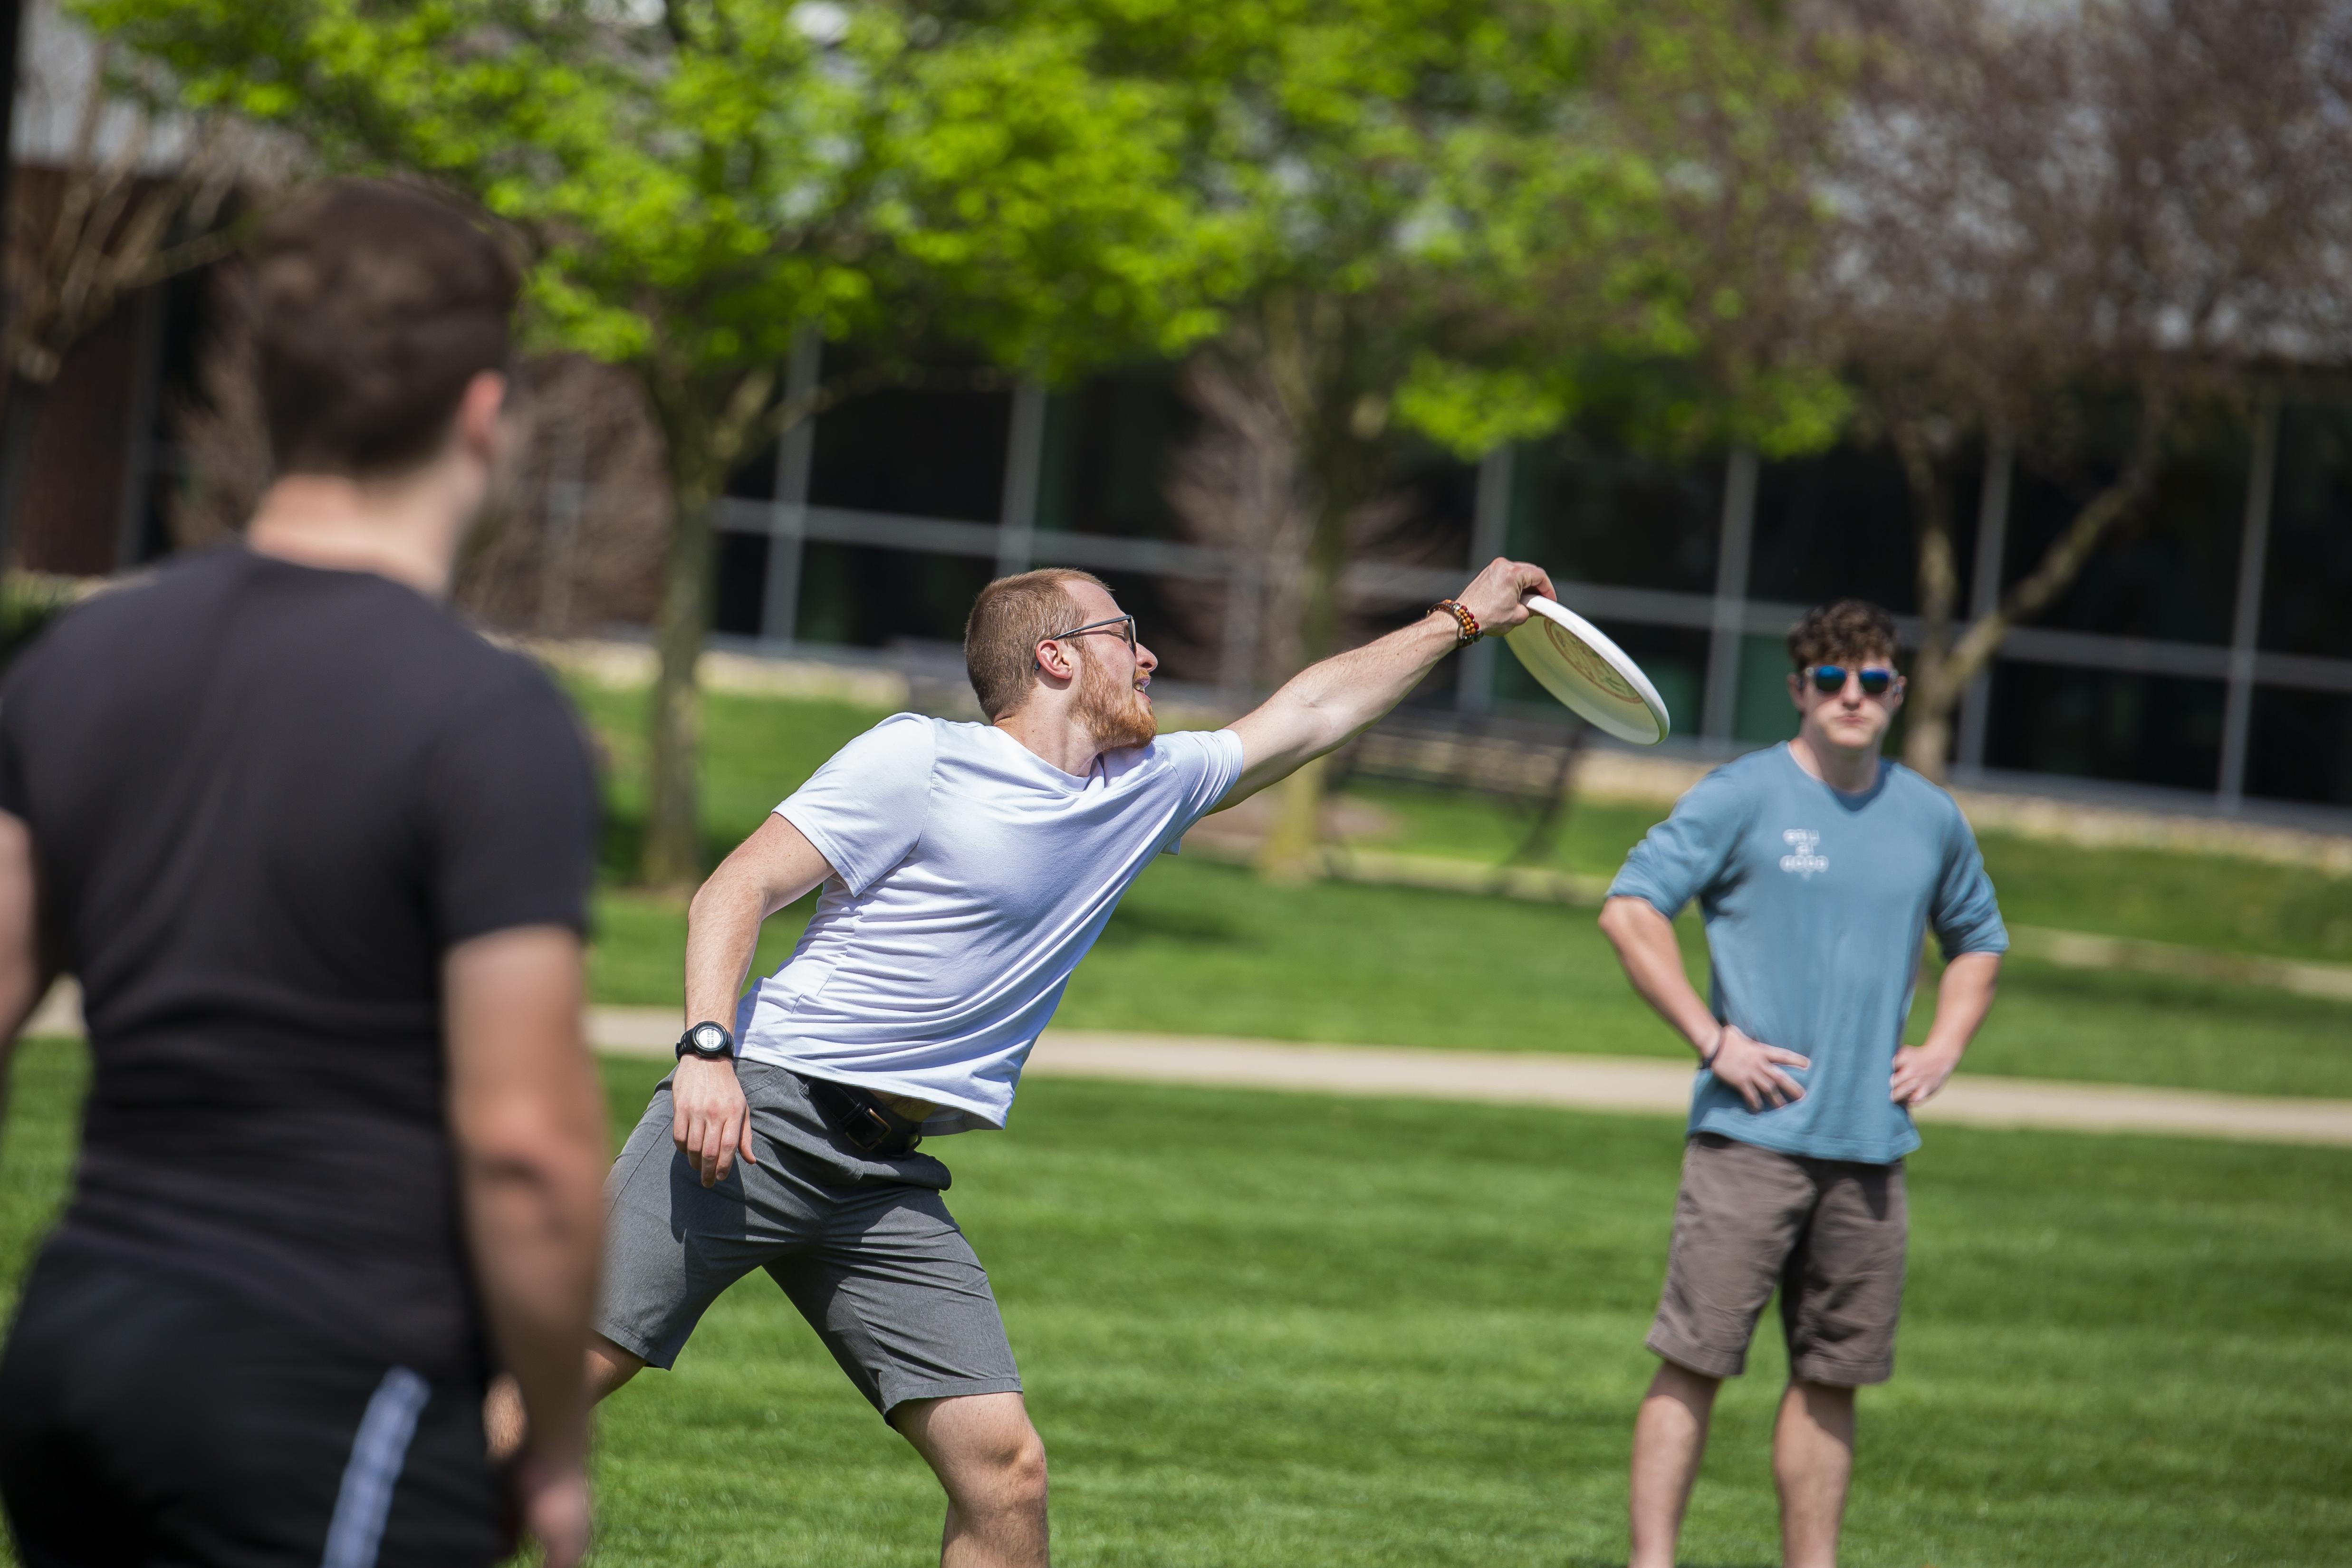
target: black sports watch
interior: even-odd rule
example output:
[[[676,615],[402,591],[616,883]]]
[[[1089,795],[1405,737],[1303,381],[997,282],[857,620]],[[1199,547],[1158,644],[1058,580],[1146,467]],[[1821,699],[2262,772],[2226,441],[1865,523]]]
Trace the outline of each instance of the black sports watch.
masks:
[[[732,1059],[736,1045],[730,1030],[716,1022],[705,1021],[691,1026],[677,1041],[676,1055],[680,1059],[692,1056],[707,1060]]]

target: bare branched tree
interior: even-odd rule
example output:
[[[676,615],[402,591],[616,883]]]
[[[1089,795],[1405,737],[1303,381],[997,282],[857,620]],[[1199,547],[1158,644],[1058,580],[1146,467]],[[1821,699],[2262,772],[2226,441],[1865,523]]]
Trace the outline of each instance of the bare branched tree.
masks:
[[[272,467],[268,433],[261,405],[254,333],[255,302],[251,270],[240,261],[218,267],[209,279],[205,335],[199,352],[194,394],[175,400],[167,412],[186,470],[174,493],[167,524],[175,546],[199,549],[243,531],[268,483]]]
[[[1349,563],[1371,553],[1393,558],[1412,546],[1401,531],[1413,507],[1393,486],[1393,466],[1412,437],[1390,418],[1381,375],[1365,363],[1385,350],[1360,321],[1364,302],[1276,289],[1237,311],[1224,337],[1189,361],[1181,387],[1203,417],[1201,432],[1173,460],[1166,487],[1171,504],[1192,538],[1235,549],[1251,563],[1238,594],[1227,595],[1218,613],[1254,617],[1252,681],[1271,687],[1346,645],[1351,609],[1342,593]],[[1321,818],[1321,768],[1314,763],[1285,786],[1277,821],[1260,852],[1260,869],[1288,880],[1307,875]]]
[[[530,359],[519,367],[509,402],[509,444],[486,514],[459,564],[454,596],[460,608],[488,626],[544,637],[576,636],[618,623],[644,625],[655,613],[670,503],[659,435],[634,383],[622,371],[567,353]],[[272,477],[269,444],[258,392],[250,269],[231,262],[214,279],[209,334],[199,361],[197,393],[170,413],[189,470],[169,521],[176,543],[199,547],[243,530]]]
[[[520,367],[510,405],[510,445],[495,493],[459,566],[456,595],[457,605],[484,624],[544,637],[588,635],[616,623],[649,625],[656,611],[672,504],[660,437],[634,381],[625,373],[574,353],[531,359]]]
[[[2158,484],[2168,437],[2195,406],[2242,395],[2250,377],[2283,363],[2341,364],[2352,356],[2352,292],[2341,277],[2352,247],[2352,36],[2335,0],[2093,0],[2070,7],[1987,6],[1976,0],[1893,0],[1863,7],[1873,59],[1831,178],[1840,218],[1832,287],[1822,293],[1820,330],[1852,372],[1866,428],[1891,442],[1911,486],[1925,638],[1912,670],[1906,762],[1934,777],[1945,773],[1956,703],[2013,626],[2049,607]],[[1954,463],[1974,440],[2012,443],[2019,461],[2053,476],[2095,474],[2069,523],[1988,612],[1963,625],[1950,505]],[[2120,452],[2084,450],[2084,402],[2120,396],[2132,407],[2132,429]]]
[[[113,51],[102,41],[89,53],[86,78],[67,85],[79,94],[71,139],[61,167],[44,179],[20,174],[12,187],[5,249],[6,312],[0,345],[8,382],[5,412],[0,414],[0,563],[7,561],[39,416],[70,348],[127,295],[227,255],[233,242],[224,222],[239,184],[268,165],[255,133],[223,114],[190,121],[152,111],[152,85],[117,72]]]
[[[1187,365],[1181,384],[1185,396],[1205,417],[1198,437],[1173,456],[1164,487],[1172,509],[1190,537],[1239,552],[1256,563],[1211,609],[1217,624],[1200,640],[1248,648],[1247,680],[1265,685],[1299,667],[1304,654],[1298,629],[1305,593],[1304,559],[1312,521],[1300,503],[1297,442],[1275,399],[1223,364],[1202,357]]]

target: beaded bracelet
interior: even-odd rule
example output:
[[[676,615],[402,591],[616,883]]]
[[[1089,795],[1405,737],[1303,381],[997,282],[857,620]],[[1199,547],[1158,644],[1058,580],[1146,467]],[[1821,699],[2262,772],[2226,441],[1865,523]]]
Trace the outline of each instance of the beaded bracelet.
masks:
[[[1482,635],[1480,625],[1474,614],[1457,601],[1450,598],[1440,600],[1431,607],[1433,611],[1449,614],[1457,623],[1457,647],[1465,646],[1478,639]]]

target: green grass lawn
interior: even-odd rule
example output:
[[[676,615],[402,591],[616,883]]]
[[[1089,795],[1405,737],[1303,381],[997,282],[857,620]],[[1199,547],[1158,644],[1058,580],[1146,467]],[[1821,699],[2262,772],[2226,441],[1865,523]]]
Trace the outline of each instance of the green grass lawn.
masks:
[[[2352,879],[2315,869],[2219,856],[2132,848],[2089,847],[1990,833],[1979,841],[2007,918],[2015,923],[2166,942],[2231,952],[2352,963]],[[1352,792],[1389,813],[1398,823],[1392,847],[1499,863],[1518,846],[1525,819],[1488,803],[1385,786]],[[1545,864],[1591,874],[1612,875],[1627,851],[1664,812],[1653,807],[1595,801],[1574,805]]]
[[[1653,1363],[1639,1344],[1657,1289],[1680,1142],[1670,1121],[1044,1081],[1024,1089],[1009,1134],[952,1140],[956,1209],[991,1268],[1053,1463],[1057,1562],[1066,1565],[1470,1565],[1622,1563],[1624,1453],[1632,1409]],[[2352,1505],[2352,1152],[1937,1129],[1910,1166],[1916,1226],[1897,1379],[1866,1394],[1847,1561],[1857,1567],[2341,1563]],[[908,1568],[937,1558],[938,1500],[918,1461],[869,1412],[772,1286],[756,1276],[718,1304],[674,1373],[645,1376],[605,1408],[599,1463],[604,1563]],[[1783,1361],[1768,1321],[1748,1375],[1727,1391],[1685,1546],[1692,1564],[1749,1565],[1777,1562],[1766,1444]],[[13,1285],[64,1181],[81,1055],[62,1044],[26,1049],[0,1167],[0,1293]],[[657,1065],[607,1064],[615,1129],[635,1120]]]
[[[1360,885],[1271,888],[1237,868],[1165,858],[1134,885],[1097,949],[1076,971],[1056,1021],[1074,1026],[1423,1047],[1677,1056],[1682,1049],[1628,990],[1588,910]],[[2022,960],[2009,964],[2000,1002],[1969,1058],[1969,1071],[2275,1094],[2352,1095],[2352,1054],[2342,1043],[2352,1008],[2254,988],[2066,970]],[[1998,838],[1986,845],[2011,921],[2180,940],[2222,931],[2257,910],[2309,907],[2313,921],[2337,906],[2352,921],[2352,882],[2221,858],[2098,851]],[[852,706],[714,695],[707,704],[707,813],[714,856],[752,829],[772,805],[877,714]],[[683,905],[612,884],[601,898],[594,984],[602,1001],[675,1006],[684,938]],[[579,693],[614,761],[612,865],[626,866],[641,795],[636,695],[587,689]],[[1509,840],[1508,816],[1475,802],[1391,798],[1418,849],[1499,855]],[[1607,871],[1655,814],[1593,805],[1579,809],[1559,847],[1562,865]],[[809,908],[806,903],[769,921],[756,973],[766,973],[787,954]],[[1936,977],[1930,965],[1913,1019],[1912,1038],[1924,1035]],[[1704,956],[1695,917],[1685,916],[1685,949],[1703,984]],[[2113,919],[2101,921],[2096,889],[2105,887]]]
[[[1129,890],[1093,952],[1076,969],[1055,1019],[1065,1026],[1417,1047],[1688,1057],[1627,985],[1590,910],[1348,884],[1270,888],[1239,868],[1165,857]],[[2001,996],[1968,1060],[1966,1071],[2273,1094],[2352,1096],[2352,1053],[2343,1043],[2352,1007],[2247,987],[2069,970],[2021,960],[2007,965]],[[610,890],[601,900],[596,990],[604,1001],[676,1006],[686,926],[682,906],[642,894]],[[807,900],[767,922],[757,973],[781,963],[813,905]],[[1912,1038],[1923,1037],[1934,998],[1932,965],[1913,1012]],[[1705,958],[1693,916],[1682,923],[1693,973],[1704,986]]]
[[[2015,923],[2169,942],[2223,950],[2352,963],[2352,878],[2221,856],[2087,847],[1989,834],[1982,846],[2007,918]],[[883,716],[881,710],[845,704],[714,693],[706,699],[704,816],[714,857],[756,826],[762,815],[844,742]],[[1387,787],[1358,792],[1396,819],[1391,847],[1499,862],[1519,841],[1523,819],[1489,803]],[[576,683],[572,688],[611,759],[614,824],[608,844],[608,864],[624,876],[631,865],[642,798],[644,695]],[[1583,803],[1572,809],[1548,863],[1587,873],[1611,873],[1662,810],[1607,803]]]

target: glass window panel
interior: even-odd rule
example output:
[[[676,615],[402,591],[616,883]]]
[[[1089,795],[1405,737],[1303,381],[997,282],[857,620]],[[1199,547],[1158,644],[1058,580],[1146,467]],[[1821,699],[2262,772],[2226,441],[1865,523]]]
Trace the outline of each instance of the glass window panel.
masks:
[[[1916,548],[1910,494],[1899,460],[1890,447],[1843,445],[1810,457],[1764,464],[1759,476],[1748,591],[1757,599],[1811,605],[1847,597],[1865,598],[1901,615],[1916,608]],[[1974,547],[1982,457],[1968,450],[1947,469],[1954,485],[1950,513],[1963,586]]]
[[[2183,421],[2152,491],[2137,516],[2121,521],[2086,563],[2075,582],[2034,623],[2097,634],[2226,645],[2231,635],[2235,579],[2247,486],[2250,441],[2242,418],[2216,409]],[[2128,408],[2116,405],[2095,412],[2084,447],[2091,455],[2070,472],[2059,472],[2021,454],[2014,479],[2004,579],[2012,584],[2032,572],[2055,541],[2117,470],[2131,434]]]
[[[742,500],[766,501],[774,500],[780,442],[771,441],[751,456],[730,469],[722,488],[724,496]]]
[[[908,641],[958,647],[972,601],[992,574],[993,563],[987,560],[813,542],[805,546],[797,625],[800,640],[878,647]]]
[[[1055,395],[1048,403],[1045,452],[1041,468],[1038,527],[1091,533],[1171,539],[1183,537],[1182,528],[1166,497],[1167,465],[1200,426],[1200,416],[1177,389],[1173,370],[1118,372],[1091,378],[1071,393]]]
[[[760,635],[766,571],[771,542],[766,536],[730,531],[718,534],[716,542],[716,588],[713,605],[713,629],[723,634],[751,637]]]
[[[1724,459],[1718,456],[1689,463],[1641,456],[1591,432],[1571,429],[1551,439],[1521,447],[1515,455],[1508,550],[1514,557],[1541,563],[1557,577],[1597,584],[1705,594],[1712,592],[1721,518]]]
[[[2220,681],[2132,674],[2001,660],[1994,666],[1987,736],[1987,763],[1996,768],[2210,791],[2217,786],[2225,686]]]
[[[1743,638],[1734,716],[1734,739],[1764,745],[1787,740],[1796,735],[1799,717],[1788,691],[1787,679],[1790,671],[1785,638],[1753,635]]]
[[[814,505],[993,523],[1002,512],[1011,393],[897,388],[878,391],[847,401],[819,417],[814,432],[810,500]]]
[[[1473,532],[1479,468],[1436,447],[1417,443],[1406,447],[1391,462],[1389,494],[1375,508],[1375,523],[1358,546],[1362,558],[1455,566],[1466,563]]]
[[[2272,528],[2267,553],[2260,641],[2264,648],[2317,657],[2352,658],[2352,617],[2345,609],[2352,600],[2352,407],[2338,405],[2291,405],[2282,410]]]
[[[2352,805],[2352,696],[2337,693],[2257,688],[2252,707],[2245,787],[2249,795],[2331,805]]]

